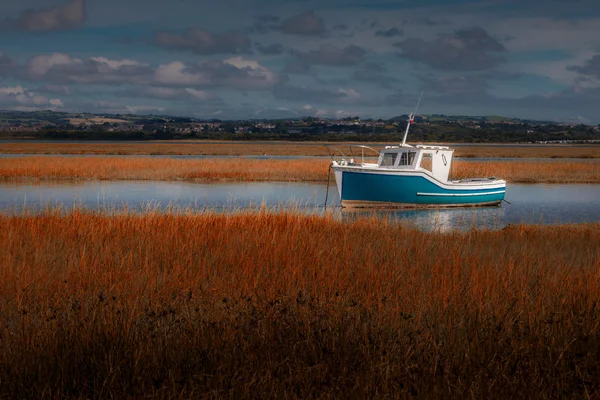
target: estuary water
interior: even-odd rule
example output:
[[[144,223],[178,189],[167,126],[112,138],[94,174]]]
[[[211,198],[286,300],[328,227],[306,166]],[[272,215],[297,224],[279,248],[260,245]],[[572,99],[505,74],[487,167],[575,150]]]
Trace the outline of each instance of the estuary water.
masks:
[[[188,209],[197,213],[208,209],[220,212],[231,212],[243,209],[259,209],[262,205],[272,209],[293,209],[300,212],[321,214],[326,212],[325,201],[328,185],[319,183],[285,183],[267,182],[203,184],[186,182],[127,181],[87,181],[79,183],[64,183],[48,182],[32,184],[0,182],[0,212],[11,214],[18,213],[25,209],[35,212],[58,206],[63,208],[84,207],[88,209],[137,212],[150,209],[157,210]],[[363,216],[376,216],[380,218],[390,218],[401,223],[410,223],[427,230],[436,229],[445,230],[479,228],[500,229],[508,224],[525,223],[558,224],[600,221],[600,185],[576,184],[554,185],[533,185],[511,184],[507,186],[506,200],[511,203],[504,203],[499,207],[466,208],[388,211],[346,211],[339,208],[339,196],[332,181],[327,197],[327,210],[342,220],[350,220]]]

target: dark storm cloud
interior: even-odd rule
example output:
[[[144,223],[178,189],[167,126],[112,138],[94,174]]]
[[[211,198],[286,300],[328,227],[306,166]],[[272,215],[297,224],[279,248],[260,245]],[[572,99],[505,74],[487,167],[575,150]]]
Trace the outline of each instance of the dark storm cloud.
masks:
[[[278,55],[283,54],[284,50],[284,49],[283,45],[278,43],[265,46],[257,42],[255,46],[257,51],[261,54],[266,55]]]
[[[352,74],[351,79],[361,81],[370,82],[379,84],[382,88],[389,88],[391,84],[399,80],[388,75],[388,69],[380,64],[372,62],[368,62],[360,69],[356,71]]]
[[[577,72],[580,74],[592,77],[600,78],[600,54],[597,54],[580,66],[570,66],[566,69]]]
[[[409,38],[394,45],[402,51],[403,57],[426,64],[435,69],[444,70],[453,70],[472,71],[489,69],[507,61],[504,56],[498,54],[506,51],[505,47],[481,28],[471,28],[457,31],[451,34],[444,34],[430,42],[415,38]]]
[[[154,39],[155,43],[162,48],[187,51],[205,55],[222,54],[249,53],[251,49],[251,40],[246,36],[237,32],[231,32],[219,34],[214,34],[201,28],[193,27],[180,34],[161,31],[157,32]]]
[[[294,52],[297,59],[308,64],[313,64],[339,66],[350,66],[360,64],[364,62],[366,53],[364,49],[355,45],[351,45],[341,48],[328,44],[321,44],[318,50],[313,50],[306,52]]]
[[[326,31],[325,25],[323,19],[315,14],[312,10],[311,11],[292,17],[283,21],[280,26],[281,33],[308,36],[322,36]]]
[[[18,18],[5,20],[3,24],[6,29],[10,29],[30,31],[53,31],[66,30],[80,27],[86,21],[85,8],[85,0],[72,0],[57,7],[35,10],[30,10],[24,11]]]
[[[150,66],[131,60],[112,60],[101,57],[83,59],[73,58],[66,54],[56,53],[49,55],[35,56],[28,61],[22,73],[22,77],[37,81],[43,81],[50,84],[63,83],[94,84],[104,84],[143,83],[148,81],[152,78],[153,70]]]
[[[389,38],[392,37],[401,36],[403,35],[403,31],[395,27],[394,27],[387,30],[378,30],[375,34],[376,36],[380,36]]]

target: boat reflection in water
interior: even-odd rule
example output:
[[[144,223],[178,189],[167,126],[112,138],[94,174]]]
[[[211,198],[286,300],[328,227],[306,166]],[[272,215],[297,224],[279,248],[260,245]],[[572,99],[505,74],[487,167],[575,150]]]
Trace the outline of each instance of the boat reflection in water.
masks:
[[[436,209],[415,209],[405,210],[383,209],[373,209],[341,208],[339,214],[342,221],[349,222],[365,218],[375,218],[379,221],[389,221],[390,223],[404,225],[408,228],[416,228],[419,230],[430,232],[443,232],[464,231],[472,229],[500,229],[506,225],[505,220],[505,209],[500,207],[482,207],[475,209],[470,208]]]

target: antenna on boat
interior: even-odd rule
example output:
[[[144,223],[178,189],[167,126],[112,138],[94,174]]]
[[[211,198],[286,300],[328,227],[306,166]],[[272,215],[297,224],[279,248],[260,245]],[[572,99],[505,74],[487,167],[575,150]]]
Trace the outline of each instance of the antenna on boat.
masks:
[[[401,146],[401,147],[405,147],[407,137],[409,130],[411,124],[414,123],[414,118],[415,116],[421,101],[423,93],[423,91],[422,91],[419,98],[417,105],[414,110],[409,116],[408,121],[403,139]]]

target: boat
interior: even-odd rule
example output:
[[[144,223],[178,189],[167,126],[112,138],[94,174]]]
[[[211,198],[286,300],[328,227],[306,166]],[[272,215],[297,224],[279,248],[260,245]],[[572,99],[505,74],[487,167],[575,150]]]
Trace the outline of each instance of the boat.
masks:
[[[336,161],[329,146],[332,159],[330,167],[333,172],[342,207],[349,208],[434,208],[488,206],[499,206],[504,199],[506,190],[506,181],[492,177],[455,180],[450,179],[454,150],[447,146],[427,145],[408,145],[406,141],[410,127],[414,122],[416,109],[408,117],[406,130],[401,144],[397,146],[385,146],[378,154],[377,162],[365,162],[364,153],[365,149],[378,152],[369,146],[351,145],[362,149],[362,158],[359,163],[353,156],[349,157],[342,153],[342,158]]]

